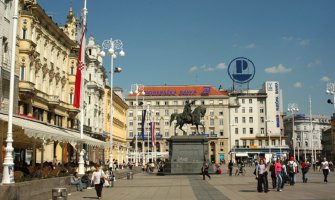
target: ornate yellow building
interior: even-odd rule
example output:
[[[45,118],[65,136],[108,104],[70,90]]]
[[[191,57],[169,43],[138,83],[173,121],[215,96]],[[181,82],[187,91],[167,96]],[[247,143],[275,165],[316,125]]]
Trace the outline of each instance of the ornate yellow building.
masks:
[[[67,35],[45,12],[38,4],[36,0],[22,0],[20,3],[20,10],[18,26],[18,34],[19,54],[16,62],[18,67],[19,77],[19,114],[26,117],[31,118],[53,125],[64,128],[75,128],[75,118],[79,111],[72,106],[73,91],[74,91],[75,68],[77,61],[77,43]],[[44,159],[50,161],[54,156],[58,156],[54,153],[62,149],[63,153],[63,158],[57,157],[57,160],[61,160],[64,162],[68,162],[71,156],[66,153],[68,148],[61,148],[59,143],[55,142],[51,142],[50,152],[44,152]],[[72,18],[68,16],[68,24],[74,18],[72,14]],[[72,34],[73,30],[67,33]]]
[[[113,96],[113,105],[114,109],[113,120],[113,159],[118,161],[118,164],[122,164],[123,161],[127,163],[128,158],[126,157],[127,153],[126,132],[127,128],[126,121],[127,123],[126,114],[128,107],[125,101],[121,96],[121,91],[117,91],[114,87]],[[111,92],[110,87],[106,86],[105,88],[104,103],[104,131],[108,138],[110,138],[110,110],[111,106],[110,102]],[[105,161],[109,160],[109,154],[110,148],[105,150]]]

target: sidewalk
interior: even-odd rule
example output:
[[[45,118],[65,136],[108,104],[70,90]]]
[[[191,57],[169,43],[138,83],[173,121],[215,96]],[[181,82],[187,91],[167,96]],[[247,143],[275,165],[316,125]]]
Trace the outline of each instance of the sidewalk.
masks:
[[[293,186],[285,185],[284,192],[278,192],[270,188],[270,193],[258,193],[256,189],[257,184],[254,175],[252,174],[253,168],[247,168],[247,176],[228,176],[227,174],[217,175],[212,175],[211,181],[206,178],[205,182],[200,175],[181,175],[157,176],[154,174],[147,174],[141,173],[135,175],[133,180],[120,179],[115,182],[115,187],[103,189],[103,199],[114,200],[203,200],[229,200],[227,199],[238,200],[279,199],[297,199],[311,200],[334,199],[335,177],[334,173],[330,173],[328,180],[328,184],[323,183],[323,176],[321,172],[309,172],[309,183],[302,183],[301,177],[301,173],[296,177],[297,183]],[[67,200],[96,199],[95,189],[90,189],[83,192],[76,192],[69,195]],[[269,186],[272,186],[271,180],[269,180]]]

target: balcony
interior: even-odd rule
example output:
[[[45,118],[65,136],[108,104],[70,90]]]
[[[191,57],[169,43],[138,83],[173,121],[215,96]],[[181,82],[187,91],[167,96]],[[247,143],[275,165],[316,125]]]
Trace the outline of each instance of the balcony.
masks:
[[[34,95],[35,97],[35,84],[31,82],[27,81],[19,81],[19,93],[20,99],[24,100],[25,99],[29,99],[33,97]]]
[[[30,40],[19,40],[19,52],[22,53],[30,53],[35,51],[36,44]]]
[[[59,96],[55,95],[49,95],[48,102],[49,106],[54,106],[59,105]]]

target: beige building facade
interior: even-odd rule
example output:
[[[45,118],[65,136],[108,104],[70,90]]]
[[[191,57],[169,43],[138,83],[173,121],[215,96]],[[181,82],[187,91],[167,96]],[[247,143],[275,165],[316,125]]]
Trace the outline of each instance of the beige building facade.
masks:
[[[207,85],[172,86],[144,86],[145,96],[138,96],[138,102],[136,102],[136,95],[130,95],[125,99],[129,107],[127,114],[128,122],[128,128],[127,139],[128,145],[135,149],[135,137],[138,136],[138,152],[147,152],[149,146],[149,153],[152,149],[151,140],[148,146],[147,135],[142,142],[141,129],[142,110],[149,108],[156,123],[156,155],[162,155],[157,157],[165,158],[169,150],[168,139],[172,136],[179,135],[183,135],[183,131],[174,128],[176,123],[174,120],[170,126],[170,117],[172,113],[182,113],[187,100],[191,101],[195,101],[195,105],[192,106],[192,110],[201,105],[206,107],[206,113],[201,122],[204,124],[205,130],[199,127],[199,131],[208,137],[209,143],[208,151],[211,162],[219,163],[228,158],[228,131],[229,126],[227,123],[229,119],[229,108],[228,110],[229,101],[228,94],[224,91],[218,91],[213,86]],[[187,124],[183,126],[183,130],[187,132],[187,136],[196,134],[196,126]],[[146,123],[145,133],[149,133],[148,126]]]
[[[128,106],[122,96],[120,89],[114,87],[113,92],[113,127],[112,131],[113,145],[112,153],[114,162],[120,165],[128,161],[127,154],[128,148],[126,139],[127,127],[127,114]],[[107,141],[110,141],[111,115],[111,91],[110,87],[106,86],[105,88],[104,103],[104,118],[103,122],[104,135],[106,135]],[[109,162],[110,148],[105,148],[105,161]]]

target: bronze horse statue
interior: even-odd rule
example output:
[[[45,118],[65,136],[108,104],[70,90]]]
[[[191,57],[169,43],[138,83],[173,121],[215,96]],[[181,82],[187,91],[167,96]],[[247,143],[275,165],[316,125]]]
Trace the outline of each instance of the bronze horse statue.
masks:
[[[203,106],[199,106],[195,108],[191,114],[192,114],[192,119],[187,119],[189,118],[185,117],[184,113],[175,113],[171,114],[170,121],[170,126],[171,126],[173,121],[176,119],[177,122],[175,126],[175,132],[176,134],[176,129],[179,125],[179,129],[183,131],[183,135],[187,135],[185,131],[182,128],[184,124],[191,124],[196,126],[197,134],[199,134],[198,126],[200,125],[204,128],[202,129],[205,130],[204,126],[201,122],[201,118],[204,117],[204,116],[206,112],[206,108]]]

